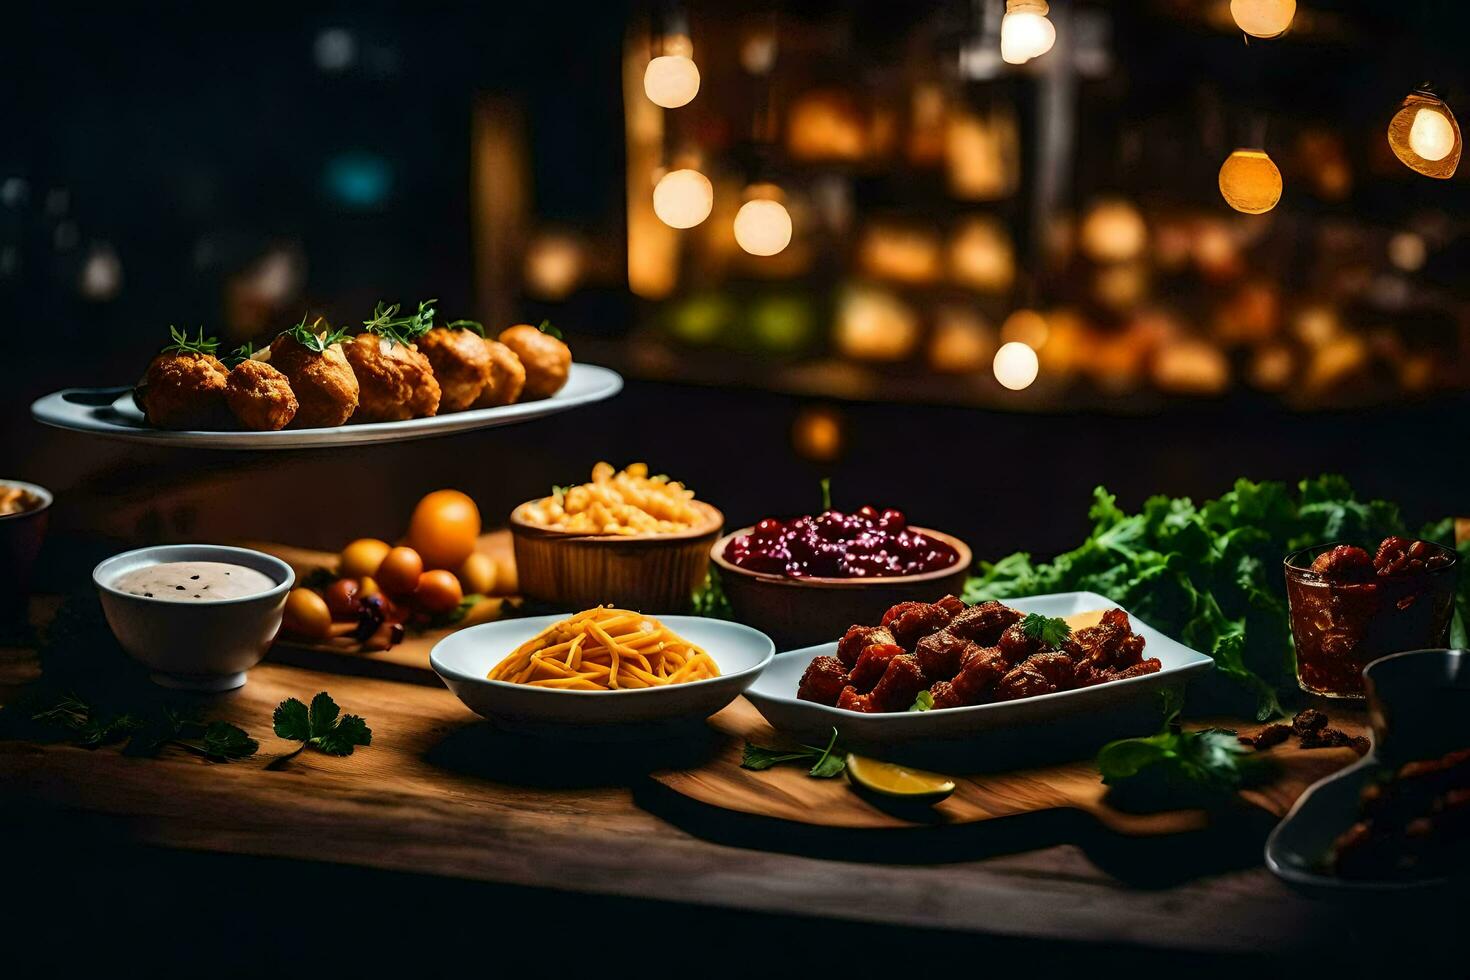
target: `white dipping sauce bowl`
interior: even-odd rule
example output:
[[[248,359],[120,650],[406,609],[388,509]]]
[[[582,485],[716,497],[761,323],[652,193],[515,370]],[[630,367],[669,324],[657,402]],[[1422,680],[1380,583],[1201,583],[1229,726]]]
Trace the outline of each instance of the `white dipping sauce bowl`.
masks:
[[[92,573],[109,626],[124,650],[151,670],[154,683],[174,689],[220,692],[238,688],[246,682],[246,671],[260,661],[278,633],[287,596],[296,579],[289,564],[259,551],[226,546],[187,544],[143,548],[118,554],[100,563]],[[129,594],[112,587],[121,576],[138,568],[178,561],[204,561],[230,563],[258,570],[276,583],[270,590],[253,596],[202,602],[172,601]]]

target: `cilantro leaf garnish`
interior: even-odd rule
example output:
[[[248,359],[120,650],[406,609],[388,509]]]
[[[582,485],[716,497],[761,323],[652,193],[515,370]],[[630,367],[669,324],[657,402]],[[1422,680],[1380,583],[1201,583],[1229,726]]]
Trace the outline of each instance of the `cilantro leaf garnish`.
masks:
[[[814,760],[808,771],[808,775],[817,778],[833,778],[845,770],[845,751],[838,747],[838,732],[834,727],[829,741],[825,747],[802,745],[795,749],[787,750],[764,747],[748,742],[744,745],[741,767],[757,771],[768,769],[782,762]]]
[[[933,709],[935,704],[933,696],[928,690],[921,690],[916,697],[914,702],[908,710],[910,712],[920,712]]]
[[[353,715],[340,715],[339,705],[325,692],[320,692],[312,700],[310,707],[295,698],[288,698],[279,704],[273,714],[273,730],[278,737],[302,743],[300,748],[273,762],[273,766],[295,756],[309,746],[329,755],[350,755],[356,746],[370,745],[372,733],[361,716]]]
[[[161,353],[172,353],[202,355],[214,355],[218,349],[219,341],[213,337],[206,338],[201,325],[195,338],[190,339],[186,330],[181,330],[171,324],[169,330],[173,342],[162,349]]]
[[[73,692],[51,695],[50,700],[31,704],[28,720],[42,732],[60,733],[75,745],[93,748],[125,741],[122,754],[134,757],[153,757],[171,745],[199,754],[213,761],[226,761],[252,756],[259,746],[243,729],[223,721],[205,722],[166,705],[139,712],[111,713],[85,701]]]
[[[1020,625],[1023,633],[1030,639],[1041,642],[1044,646],[1053,649],[1060,649],[1062,644],[1073,632],[1064,619],[1057,617],[1049,617],[1032,612],[1023,618]]]
[[[457,319],[447,324],[446,328],[452,330],[468,329],[473,331],[483,338],[486,336],[484,328],[480,322],[467,319]]]

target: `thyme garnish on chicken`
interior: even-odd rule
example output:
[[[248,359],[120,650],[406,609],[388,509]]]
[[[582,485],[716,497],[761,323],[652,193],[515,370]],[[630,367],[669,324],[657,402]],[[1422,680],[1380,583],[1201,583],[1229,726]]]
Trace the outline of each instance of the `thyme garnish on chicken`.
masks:
[[[197,337],[191,340],[186,331],[170,325],[170,334],[173,342],[162,349],[161,353],[166,354],[170,353],[204,355],[214,355],[219,347],[219,341],[213,337],[205,338],[202,325],[199,329]]]
[[[255,352],[254,346],[252,342],[246,341],[233,351],[222,359],[227,366],[231,368],[237,366],[244,361],[251,359]]]
[[[473,331],[483,338],[486,336],[484,328],[480,322],[466,319],[458,319],[447,324],[446,328],[452,330],[468,329]]]
[[[282,333],[290,337],[311,352],[322,354],[335,344],[341,343],[349,337],[345,328],[333,328],[325,322],[325,318],[320,316],[308,324],[305,314],[300,322]]]
[[[419,302],[416,313],[400,315],[400,305],[380,302],[375,306],[373,317],[363,323],[365,331],[382,337],[396,344],[409,345],[431,329],[436,311],[432,304],[437,303],[436,298]]]

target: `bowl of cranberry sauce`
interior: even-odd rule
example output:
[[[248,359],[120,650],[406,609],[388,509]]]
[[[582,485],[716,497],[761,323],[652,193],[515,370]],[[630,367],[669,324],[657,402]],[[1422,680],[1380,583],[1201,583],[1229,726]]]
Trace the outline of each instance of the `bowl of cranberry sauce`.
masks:
[[[729,534],[715,543],[711,555],[736,618],[769,633],[782,650],[827,642],[834,633],[877,616],[900,601],[932,601],[935,595],[962,590],[972,553],[964,541],[942,532],[909,524],[903,512],[867,506],[849,514],[833,510],[786,520],[771,518]]]
[[[1338,543],[1317,546],[1292,553],[1285,560],[1285,575],[1299,686],[1308,693],[1341,698],[1364,698],[1363,668],[1371,661],[1397,652],[1445,646],[1454,610],[1458,560],[1456,551],[1431,542],[1394,536],[1386,538],[1372,551],[1353,545]]]

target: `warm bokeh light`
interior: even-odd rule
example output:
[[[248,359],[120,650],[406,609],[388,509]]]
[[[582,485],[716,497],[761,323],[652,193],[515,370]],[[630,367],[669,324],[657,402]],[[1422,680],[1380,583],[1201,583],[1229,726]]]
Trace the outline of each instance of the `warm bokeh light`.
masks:
[[[948,247],[948,260],[950,275],[955,282],[981,292],[1002,293],[1011,287],[1016,273],[1014,249],[1006,228],[993,218],[976,217],[967,220],[959,226]]]
[[[1418,90],[1406,96],[1388,126],[1388,141],[1397,158],[1411,169],[1430,177],[1446,179],[1455,174],[1462,151],[1461,134],[1453,113],[1443,101],[1427,90]]]
[[[1124,262],[1137,258],[1147,245],[1148,231],[1142,215],[1131,203],[1120,199],[1098,201],[1088,212],[1081,223],[1080,242],[1082,251],[1091,260],[1101,263]]]
[[[1019,65],[1050,51],[1056,40],[1055,28],[1046,15],[1049,11],[1049,4],[1044,0],[1007,0],[1007,8],[1002,20],[1000,40],[1001,59],[1010,64]]]
[[[802,409],[797,415],[792,428],[793,445],[798,454],[807,459],[818,462],[832,462],[840,456],[843,443],[843,430],[842,419],[834,409],[821,406]]]
[[[939,312],[928,346],[928,360],[933,369],[942,373],[959,374],[981,370],[992,356],[996,348],[994,332],[975,311],[962,307],[944,307]]]
[[[713,188],[710,181],[701,173],[692,169],[681,169],[665,174],[657,183],[653,192],[653,208],[658,218],[672,228],[685,229],[697,226],[709,216],[713,205]]]
[[[756,256],[772,256],[784,250],[791,241],[793,230],[790,214],[780,201],[768,199],[758,199],[746,202],[737,213],[733,224],[735,239],[744,251]]]
[[[868,288],[847,290],[838,304],[835,341],[840,352],[855,359],[877,361],[897,361],[908,357],[918,343],[920,328],[918,317],[914,310],[897,297],[885,291]]]
[[[1230,11],[1233,18],[1242,31],[1251,36],[1268,39],[1280,36],[1288,29],[1295,15],[1297,6],[1296,0],[1230,0]]]
[[[644,74],[644,89],[648,98],[657,105],[669,109],[681,107],[692,101],[699,91],[700,75],[697,66],[691,58],[681,55],[663,55],[650,60]]]
[[[1219,188],[1224,198],[1235,210],[1249,214],[1262,214],[1274,208],[1280,199],[1283,187],[1280,171],[1268,155],[1260,149],[1237,149],[1226,159],[1219,172]]]
[[[1426,262],[1428,253],[1427,244],[1422,236],[1408,231],[1394,234],[1388,242],[1387,252],[1391,263],[1398,269],[1408,272],[1419,271]]]
[[[1030,386],[1036,379],[1039,368],[1039,364],[1036,352],[1026,344],[1018,341],[1013,341],[1002,345],[996,353],[992,365],[997,382],[1010,390],[1021,390]]]
[[[1453,128],[1443,113],[1433,107],[1421,107],[1416,112],[1410,129],[1409,140],[1410,148],[1421,157],[1432,162],[1442,161],[1454,149],[1455,135]]]
[[[533,238],[526,251],[524,262],[524,276],[530,292],[540,298],[552,300],[564,299],[575,288],[582,274],[584,257],[581,243],[571,236],[558,233],[544,233]]]
[[[1041,349],[1047,342],[1049,335],[1049,327],[1047,321],[1039,312],[1029,309],[1017,309],[1005,320],[1001,327],[1000,338],[1003,343],[1020,342],[1035,350]]]

